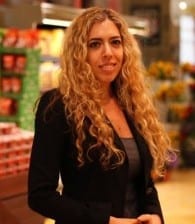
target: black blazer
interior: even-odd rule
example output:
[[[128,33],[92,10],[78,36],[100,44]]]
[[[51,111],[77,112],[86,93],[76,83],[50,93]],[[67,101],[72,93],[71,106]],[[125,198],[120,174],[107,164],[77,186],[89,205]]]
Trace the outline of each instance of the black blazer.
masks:
[[[61,98],[55,102],[54,107],[47,112],[46,117],[44,111],[50,101],[52,96],[57,91],[53,90],[46,93],[42,96],[36,113],[35,126],[35,133],[31,156],[28,183],[28,201],[29,205],[32,209],[45,216],[56,220],[56,224],[108,224],[110,216],[123,217],[125,190],[127,185],[128,163],[127,159],[119,168],[106,171],[102,169],[95,157],[92,163],[88,162],[82,168],[78,168],[76,161],[76,155],[75,138],[71,126],[67,121],[64,113],[63,104]],[[156,189],[151,178],[152,159],[145,141],[136,129],[131,118],[127,115],[126,117],[138,147],[142,166],[142,174],[138,182],[140,214],[146,213],[157,214],[161,217],[163,223],[162,213]],[[124,147],[118,135],[114,132],[114,139],[116,146],[124,150]],[[59,179],[59,172],[64,186],[62,194],[56,191]],[[89,134],[85,142],[86,146],[94,140]],[[102,146],[99,151],[104,150]]]

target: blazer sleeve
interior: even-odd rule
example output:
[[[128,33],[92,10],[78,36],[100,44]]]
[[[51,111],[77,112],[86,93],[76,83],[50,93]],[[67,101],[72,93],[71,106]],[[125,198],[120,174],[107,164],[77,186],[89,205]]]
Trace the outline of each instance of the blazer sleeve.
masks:
[[[156,214],[160,216],[162,224],[164,224],[164,220],[162,210],[159,199],[158,193],[152,178],[150,176],[148,182],[148,183],[145,190],[145,213],[154,214]]]
[[[64,111],[62,102],[59,100],[48,114],[45,120],[44,111],[51,99],[52,91],[51,91],[44,94],[41,98],[39,102],[35,120],[35,132],[31,155],[28,179],[28,203],[30,208],[44,216],[54,219],[59,224],[81,224],[85,223],[102,224],[108,224],[111,208],[110,203],[100,203],[74,200],[66,195],[62,195],[56,190],[58,186],[60,167],[60,158],[62,154],[62,150],[65,150],[65,132],[67,127],[66,125]]]

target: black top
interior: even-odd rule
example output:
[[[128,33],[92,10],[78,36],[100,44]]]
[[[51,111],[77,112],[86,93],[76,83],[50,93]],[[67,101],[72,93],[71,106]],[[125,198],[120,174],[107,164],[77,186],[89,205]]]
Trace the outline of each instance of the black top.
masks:
[[[125,199],[124,216],[127,217],[131,218],[135,218],[137,217],[139,213],[138,194],[137,181],[139,177],[141,168],[140,161],[140,159],[136,143],[134,139],[132,138],[121,138],[122,141],[124,145],[128,158],[129,169],[128,176],[128,181],[127,186]]]

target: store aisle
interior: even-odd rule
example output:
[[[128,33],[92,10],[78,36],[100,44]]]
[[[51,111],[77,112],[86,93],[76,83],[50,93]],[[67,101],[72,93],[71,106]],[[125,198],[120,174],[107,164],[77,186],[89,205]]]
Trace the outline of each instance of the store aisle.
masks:
[[[179,170],[174,170],[171,175],[169,180],[162,182],[157,182],[156,186],[158,190],[161,203],[165,218],[165,224],[195,224],[195,169],[177,169]]]

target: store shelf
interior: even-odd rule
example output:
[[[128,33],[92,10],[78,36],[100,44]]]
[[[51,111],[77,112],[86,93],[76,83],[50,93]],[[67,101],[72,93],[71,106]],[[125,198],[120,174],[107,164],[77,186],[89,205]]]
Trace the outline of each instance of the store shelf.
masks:
[[[41,58],[41,62],[50,61],[54,63],[60,63],[60,61],[59,57],[56,57],[48,55],[42,55]]]
[[[17,121],[18,117],[16,116],[12,116],[8,115],[10,116],[5,116],[1,115],[0,118],[0,122],[5,122],[3,121],[10,122],[16,122],[17,124]]]
[[[1,47],[1,52],[3,53],[18,54],[24,54],[29,53],[34,51],[34,49],[28,48],[18,48],[8,47],[4,48],[6,47]]]
[[[25,71],[24,73],[20,73],[12,71],[7,71],[1,70],[1,75],[11,77],[9,76],[13,77],[11,76],[21,77],[25,75]]]
[[[20,100],[19,99],[21,98],[21,94],[19,93],[7,92],[3,92],[5,93],[1,93],[0,96],[5,97],[16,99]]]
[[[40,54],[40,50],[36,49],[28,48],[8,48],[0,47],[0,65],[1,91],[0,95],[2,105],[2,101],[8,100],[11,101],[5,105],[9,105],[6,107],[1,106],[0,117],[0,121],[8,121],[15,122],[22,128],[28,130],[34,130],[34,115],[33,110],[34,104],[39,95],[39,76]]]

